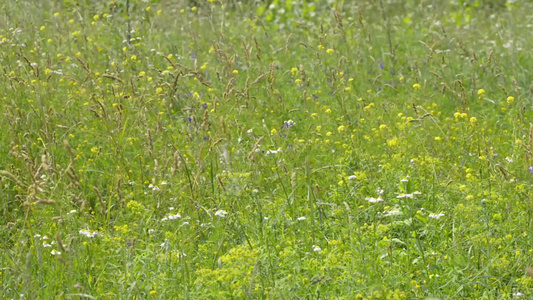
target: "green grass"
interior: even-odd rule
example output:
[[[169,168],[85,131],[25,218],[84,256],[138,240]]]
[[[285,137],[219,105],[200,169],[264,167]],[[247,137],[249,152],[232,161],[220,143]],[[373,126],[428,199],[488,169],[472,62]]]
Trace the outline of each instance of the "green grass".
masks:
[[[181,1],[74,1],[3,0],[0,4],[0,266],[0,299],[508,299],[533,297],[533,281],[524,271],[533,264],[533,167],[532,52],[533,3],[526,1],[302,1],[244,2],[197,1],[198,8]]]

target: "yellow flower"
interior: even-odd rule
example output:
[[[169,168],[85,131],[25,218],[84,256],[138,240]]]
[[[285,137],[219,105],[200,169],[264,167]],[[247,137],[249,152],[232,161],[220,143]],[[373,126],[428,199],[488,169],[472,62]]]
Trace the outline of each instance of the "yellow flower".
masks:
[[[197,7],[195,6],[191,8],[192,11],[196,11],[197,9]]]
[[[323,50],[324,48],[324,46],[322,45],[318,45],[318,50]]]
[[[236,75],[240,72],[237,70],[233,70],[232,73]]]
[[[508,98],[507,96],[507,103],[510,104],[514,102],[515,98],[513,96],[509,96]]]
[[[413,89],[416,90],[420,90],[421,89],[421,85],[417,83],[413,84]]]
[[[475,125],[478,121],[476,117],[471,117],[470,120],[469,120],[472,125]]]
[[[329,54],[333,54],[334,52],[334,50],[330,48],[331,49],[327,49],[326,52]]]
[[[149,5],[147,8],[146,6],[146,10],[148,13],[151,9],[151,8]]]
[[[483,89],[479,89],[478,92],[477,92],[479,96],[481,96],[485,95],[486,91]]]
[[[345,131],[346,131],[347,127],[346,129],[346,126],[342,125],[340,125],[337,130],[340,134],[341,133]]]
[[[271,135],[275,135],[278,131],[274,128],[271,130]]]
[[[163,91],[164,90],[160,87],[159,86],[156,90],[156,91],[157,94],[161,94]]]
[[[157,15],[161,15],[162,11],[163,10],[158,10],[157,13]]]
[[[97,14],[93,16],[94,21],[97,21],[99,18],[99,14],[98,16]]]
[[[153,290],[151,292],[150,290],[150,295],[155,297],[157,293],[155,292],[157,291]]]

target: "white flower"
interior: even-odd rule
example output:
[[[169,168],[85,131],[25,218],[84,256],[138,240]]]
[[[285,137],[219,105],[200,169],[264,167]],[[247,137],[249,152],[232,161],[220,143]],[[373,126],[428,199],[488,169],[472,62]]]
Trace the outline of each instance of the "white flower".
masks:
[[[151,234],[155,232],[155,229],[149,229],[148,232],[148,234]]]
[[[413,195],[415,194],[401,194],[396,197],[397,199],[406,198],[413,198]]]
[[[412,193],[414,194],[412,195],[421,195],[422,193],[418,191],[416,191]]]
[[[280,148],[277,150],[270,150],[266,151],[266,155],[275,154],[282,152],[282,149]]]
[[[168,216],[169,221],[170,220],[174,220],[182,217],[181,216],[180,214],[176,214],[172,215],[172,214]]]
[[[269,220],[269,217],[264,217],[264,220],[267,221]]]
[[[72,210],[67,214],[73,214],[77,212],[76,210]]]
[[[307,219],[305,218],[307,217],[303,216],[296,219],[299,221],[303,221]]]
[[[91,231],[84,229],[83,229],[78,232],[83,235],[84,235],[89,238],[92,238],[100,234],[96,231]]]
[[[183,221],[182,226],[186,226],[191,224],[188,222],[184,222]]]
[[[402,179],[401,182],[408,182],[410,180],[406,179]]]
[[[446,216],[442,213],[436,214],[432,213],[428,215],[429,218],[438,219],[444,216]]]
[[[376,198],[378,199],[372,197],[368,197],[366,198],[365,199],[365,200],[371,203],[376,203],[385,201],[380,197]]]
[[[513,293],[513,297],[515,298],[519,298],[523,296],[524,294],[518,291],[519,292]]]
[[[153,186],[155,185],[151,184],[147,187],[151,189],[155,187]]]
[[[224,218],[229,214],[226,211],[222,210],[217,210],[219,211],[215,212],[215,216],[222,217],[220,218]]]
[[[36,234],[35,233],[34,238],[39,238],[42,236],[40,234]]]
[[[513,161],[513,159],[509,157],[504,158],[510,163],[514,162]]]
[[[389,216],[393,216],[401,214],[402,213],[398,210],[389,210],[391,211],[387,211],[383,212],[383,216],[387,217]]]
[[[318,245],[314,245],[313,247],[313,251],[316,252],[321,252],[322,250]]]
[[[253,129],[250,129],[246,132],[249,134],[253,133]]]
[[[350,175],[348,178],[348,180],[356,180],[357,178],[357,176],[355,175]]]
[[[48,242],[43,242],[43,247],[46,247],[44,248],[48,247],[52,247],[52,245],[47,243]]]
[[[48,240],[49,238],[47,236],[43,236],[42,239],[44,240]]]
[[[164,181],[159,184],[161,185],[165,185],[169,184],[165,181]]]
[[[154,191],[158,191],[162,190],[158,187],[156,186],[151,189]]]
[[[289,120],[284,122],[284,126],[289,127],[295,126],[295,122],[293,120]]]
[[[61,252],[54,250],[52,250],[51,253],[53,255],[58,256],[56,255],[61,255]]]

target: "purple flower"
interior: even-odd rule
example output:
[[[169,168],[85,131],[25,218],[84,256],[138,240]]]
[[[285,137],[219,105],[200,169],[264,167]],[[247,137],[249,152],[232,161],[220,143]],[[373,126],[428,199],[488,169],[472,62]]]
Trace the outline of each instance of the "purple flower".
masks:
[[[528,168],[532,173],[533,175],[533,166],[532,166]]]

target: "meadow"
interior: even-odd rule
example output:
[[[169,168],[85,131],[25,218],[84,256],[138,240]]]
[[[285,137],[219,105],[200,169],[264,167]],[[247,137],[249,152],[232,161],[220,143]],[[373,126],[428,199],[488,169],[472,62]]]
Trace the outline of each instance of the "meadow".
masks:
[[[215,0],[180,1],[176,0],[71,0],[55,1],[5,0],[0,2],[0,299],[532,299],[533,279],[524,271],[533,264],[533,5],[532,1],[335,0],[236,1]]]

